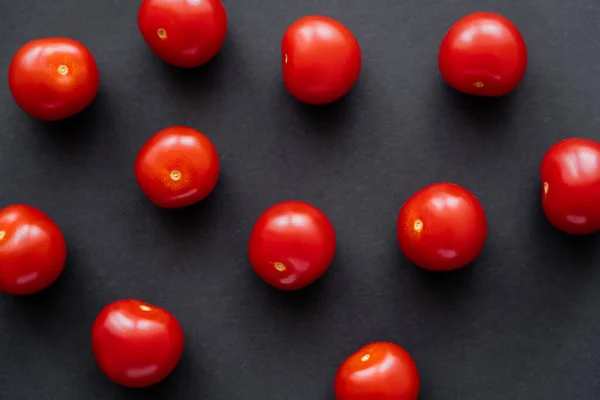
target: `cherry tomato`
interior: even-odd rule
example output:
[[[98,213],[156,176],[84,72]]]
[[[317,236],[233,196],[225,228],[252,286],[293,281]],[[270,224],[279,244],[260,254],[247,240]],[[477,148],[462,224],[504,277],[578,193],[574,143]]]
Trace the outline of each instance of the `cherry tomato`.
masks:
[[[458,90],[468,94],[486,96],[502,96],[514,90],[522,79],[525,73],[527,64],[527,52],[526,45],[518,29],[506,18],[497,14],[485,12],[478,12],[464,17],[454,24],[443,39],[439,53],[439,68],[443,78],[449,85]]]
[[[32,116],[41,120],[52,121],[63,119],[76,114],[87,108],[96,96],[99,85],[99,72],[93,56],[85,46],[77,41],[66,38],[43,38],[29,42],[19,49],[13,58],[9,68],[9,88],[17,104],[26,112]]]
[[[277,288],[285,290],[296,290],[304,287],[315,281],[326,271],[333,260],[336,246],[336,238],[334,228],[326,215],[316,208],[306,203],[297,201],[288,201],[274,205],[263,213],[256,223],[251,233],[249,244],[249,256],[251,264],[258,275],[267,283]]]
[[[557,228],[569,234],[589,234],[600,230],[600,143],[587,139],[573,138],[560,141],[550,148],[543,159],[541,166],[542,196],[542,203],[543,209],[550,223]]]
[[[182,355],[184,344],[183,330],[175,317],[164,309],[137,300],[127,299],[114,302],[105,307],[96,318],[92,328],[92,347],[95,358],[101,370],[113,381],[126,387],[137,388],[145,387],[158,383],[164,379],[174,370]]]
[[[47,287],[55,281],[61,273],[64,267],[67,253],[65,240],[58,226],[43,212],[33,207],[25,205],[12,205],[0,210],[0,290],[13,295],[24,295],[36,293]]]
[[[221,0],[143,0],[138,13],[138,27],[144,39],[155,54],[165,62],[184,68],[190,68],[199,66],[209,61],[219,52],[225,40],[227,28],[227,16],[226,11]]]
[[[344,361],[337,373],[334,386],[336,400],[417,400],[420,390],[420,379],[416,365],[409,353],[396,344],[384,342],[376,342],[363,347]]]
[[[407,258],[415,264],[425,269],[437,271],[453,270],[465,266],[473,261],[483,248],[487,234],[487,223],[484,211],[479,201],[467,190],[457,185],[449,183],[437,183],[420,190],[406,201],[400,211],[397,224],[398,240],[401,249]]]
[[[150,200],[159,206],[167,208],[179,208],[191,205],[203,199],[211,193],[218,181],[220,166],[219,157],[211,141],[203,134],[189,127],[176,126],[162,130],[147,141],[138,154],[135,166],[135,174],[140,187]]]
[[[310,104],[323,104],[332,102],[344,96],[353,86],[358,78],[361,68],[361,51],[358,43],[351,31],[338,21],[322,16],[307,16],[296,21],[286,30],[282,43],[282,65],[284,84],[292,95],[301,101]]]

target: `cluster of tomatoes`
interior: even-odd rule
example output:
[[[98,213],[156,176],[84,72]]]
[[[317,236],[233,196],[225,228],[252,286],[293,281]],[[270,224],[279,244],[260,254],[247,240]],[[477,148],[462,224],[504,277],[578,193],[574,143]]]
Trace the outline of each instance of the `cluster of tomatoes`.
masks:
[[[176,367],[183,351],[183,330],[174,316],[160,308],[137,300],[121,300],[104,307],[92,327],[92,347],[98,365],[110,379],[129,387],[145,387],[161,381]],[[402,205],[397,222],[398,243],[403,253],[416,265],[432,271],[446,271],[464,267],[475,259],[485,244],[487,229],[486,213],[477,198],[466,189],[451,183],[436,183],[417,192]],[[267,283],[282,290],[297,290],[310,284],[324,274],[334,258],[337,243],[334,227],[323,212],[305,202],[289,201],[272,206],[259,217],[249,238],[249,260],[256,273]],[[45,121],[64,119],[83,110],[95,99],[99,84],[99,72],[92,54],[80,42],[65,38],[46,38],[26,43],[15,55],[9,68],[9,86],[16,103],[28,114]],[[525,43],[516,27],[504,17],[490,13],[474,13],[458,21],[444,37],[439,53],[439,69],[444,80],[455,89],[471,95],[502,96],[514,90],[526,71],[527,55]],[[307,16],[293,23],[284,34],[281,48],[283,80],[291,95],[308,104],[325,104],[343,97],[353,86],[361,71],[361,50],[353,34],[341,23],[323,16]],[[135,162],[135,174],[141,190],[159,207],[178,208],[192,205],[209,195],[219,180],[219,155],[210,140],[197,130],[177,125],[158,132],[143,145]],[[600,143],[584,139],[566,139],[549,148],[541,166],[542,206],[551,224],[569,234],[587,234],[600,230]],[[144,0],[138,12],[138,26],[149,47],[164,61],[183,68],[197,67],[218,54],[227,33],[227,15],[221,0]],[[27,205],[13,205],[0,210],[0,290],[15,295],[33,294],[49,286],[61,274],[67,254],[66,243],[58,226],[42,212]],[[419,375],[414,361],[406,351],[392,343],[375,342],[357,351],[342,364],[334,381],[337,400],[415,400],[419,393]]]

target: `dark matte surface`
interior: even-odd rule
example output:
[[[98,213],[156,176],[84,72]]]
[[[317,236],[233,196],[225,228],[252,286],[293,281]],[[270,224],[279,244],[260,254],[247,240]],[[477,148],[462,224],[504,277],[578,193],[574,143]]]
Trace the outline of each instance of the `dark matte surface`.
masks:
[[[539,164],[546,149],[559,139],[572,136],[600,139],[600,58],[600,4],[595,0],[526,0],[227,0],[230,28],[222,53],[206,67],[186,72],[165,65],[150,52],[137,30],[137,0],[0,0],[0,204],[29,203],[48,213],[62,227],[69,246],[68,266],[53,288],[31,298],[0,297],[0,398],[12,400],[200,399],[205,400],[331,400],[336,369],[346,356],[370,341],[385,340],[401,343],[414,357],[422,374],[422,400],[600,399],[600,242],[597,237],[568,238],[548,225],[539,207]],[[96,367],[90,348],[90,326],[104,304],[123,297],[138,298],[166,308],[179,318],[186,333],[186,353],[175,373],[163,383],[148,390],[132,391],[111,384]],[[403,201],[419,188],[442,179],[464,185],[480,198],[491,224],[487,245],[473,268],[449,274],[424,273],[402,258],[395,241],[396,215]],[[283,293],[270,288],[256,277],[247,262],[246,247],[251,227],[261,212],[274,203],[289,199],[308,200],[328,214],[338,233],[338,251],[332,268],[316,285],[298,293]],[[465,98],[446,88],[437,72],[437,49],[446,29],[462,15],[481,10],[501,12],[517,24],[529,45],[529,72],[516,93],[499,101]],[[79,116],[62,123],[41,123],[27,116],[14,104],[5,79],[12,54],[25,42],[38,37],[66,35],[84,42],[95,55],[101,72],[101,90],[93,106]],[[280,40],[287,25],[305,14],[325,14],[343,21],[355,34],[363,48],[364,68],[358,84],[348,97],[335,105],[317,109],[300,105],[285,92],[280,77]],[[183,123],[205,132],[214,142],[222,158],[222,179],[215,192],[202,204],[180,211],[160,211],[143,196],[132,174],[135,155],[146,139],[163,127]]]

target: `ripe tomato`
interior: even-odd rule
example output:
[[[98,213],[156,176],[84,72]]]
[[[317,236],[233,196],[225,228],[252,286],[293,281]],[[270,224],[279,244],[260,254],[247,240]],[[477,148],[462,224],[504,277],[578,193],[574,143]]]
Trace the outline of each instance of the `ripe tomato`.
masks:
[[[286,30],[282,43],[282,66],[284,83],[290,93],[300,101],[311,104],[323,104],[332,102],[344,96],[353,86],[358,78],[361,68],[361,51],[358,43],[351,31],[339,22],[330,18],[321,16],[307,16],[296,21]]]
[[[294,290],[302,288],[317,280],[327,269],[333,260],[336,246],[336,238],[334,228],[326,215],[316,208],[306,203],[297,201],[288,201],[274,205],[262,214],[256,223],[251,233],[249,244],[249,256],[251,264],[256,272],[264,281],[277,288],[285,290]]]
[[[203,199],[210,194],[216,185],[219,177],[220,164],[217,152],[210,140],[203,134],[189,127],[177,126],[162,130],[149,139],[139,152],[135,166],[135,174],[140,187],[150,200],[161,207],[170,208],[179,208],[191,205]]]
[[[95,358],[102,371],[113,381],[127,387],[136,388],[146,387],[157,383],[164,379],[174,370],[182,355],[184,344],[183,330],[175,317],[165,310],[137,300],[126,299],[114,302],[105,307],[96,318],[92,328],[92,347]]]
[[[0,290],[13,295],[23,295],[36,293],[47,287],[55,281],[61,273],[64,267],[67,253],[65,240],[59,228],[49,217],[39,210],[33,207],[25,205],[13,205],[0,210]]]
[[[85,46],[77,41],[66,38],[45,38],[31,41],[19,49],[13,58],[9,68],[9,86],[16,103],[27,113],[41,120],[52,121],[63,119],[78,113],[90,105],[97,93],[99,85],[99,72],[93,56]]]
[[[507,19],[497,14],[478,12],[464,17],[454,24],[443,39],[439,53],[439,68],[443,78],[450,86],[462,92],[474,95],[489,96],[501,96],[513,91],[524,76],[527,64],[527,52],[526,45],[518,29]]]
[[[226,11],[221,0],[143,0],[138,13],[138,27],[144,39],[155,54],[163,60],[173,65],[186,68],[197,67],[207,62],[215,56],[221,48],[226,37],[227,25],[227,16]]]
[[[478,200],[467,190],[457,185],[449,183],[437,183],[420,190],[406,201],[400,211],[397,224],[398,240],[401,249],[407,258],[415,264],[428,270],[441,271],[452,270],[465,266],[473,261],[483,248],[487,234],[487,223],[484,211]]]
[[[415,362],[405,350],[399,346],[392,343],[382,342],[376,342],[363,347],[343,362],[336,375],[334,387],[336,400],[417,400],[420,390],[420,379]]]
[[[543,209],[550,223],[557,228],[569,234],[589,234],[600,230],[600,143],[586,139],[574,138],[560,141],[550,148],[543,159],[541,166],[542,194],[542,203]]]

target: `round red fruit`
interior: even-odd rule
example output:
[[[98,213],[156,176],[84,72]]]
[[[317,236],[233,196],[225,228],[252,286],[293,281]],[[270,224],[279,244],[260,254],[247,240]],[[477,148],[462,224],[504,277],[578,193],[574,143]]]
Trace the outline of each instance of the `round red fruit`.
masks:
[[[221,0],[143,0],[138,13],[138,27],[145,41],[156,55],[166,62],[179,67],[188,68],[196,67],[206,63],[219,52],[225,40],[227,28],[227,16],[225,8]]]
[[[297,201],[287,201],[273,206],[263,213],[256,223],[252,231],[249,243],[249,254],[250,262],[257,274],[267,283],[277,288],[285,290],[294,290],[302,288],[317,280],[326,271],[333,260],[336,246],[336,238],[334,228],[326,215],[316,208],[306,203]]]
[[[483,248],[487,234],[487,223],[484,209],[474,195],[460,186],[449,183],[437,183],[420,190],[406,201],[400,211],[397,224],[398,240],[401,250],[410,261],[425,269],[436,271],[443,271],[452,270],[463,267],[472,262]]]
[[[526,45],[518,29],[506,18],[497,14],[486,12],[479,12],[465,16],[454,24],[443,39],[439,53],[439,69],[444,80],[452,87],[467,94],[496,97],[504,95],[515,89],[524,76],[527,65],[527,52]]]
[[[176,126],[162,130],[149,139],[139,152],[135,165],[135,174],[140,187],[150,200],[159,206],[166,208],[179,208],[191,205],[203,199],[211,193],[218,181],[220,166],[219,157],[211,141],[203,134],[189,127]]]
[[[43,212],[33,207],[25,205],[13,205],[0,210],[0,291],[15,295],[26,295],[35,293],[44,289],[54,282],[62,272],[65,264],[67,252],[65,240],[58,226]]]
[[[550,148],[543,159],[541,166],[542,196],[542,204],[544,212],[551,224],[557,228],[569,234],[589,234],[600,230],[600,143],[587,139],[573,138],[560,141]]]
[[[376,342],[362,348],[345,360],[338,370],[335,380],[334,388],[336,400],[417,400],[420,390],[420,377],[415,362],[405,350],[399,346],[389,342]]]
[[[66,38],[43,38],[29,42],[19,49],[13,58],[9,68],[9,88],[16,102],[25,112],[38,119],[48,121],[60,120],[76,114],[87,108],[96,96],[99,85],[99,72],[95,61],[89,50],[82,44],[77,41]]]
[[[310,104],[323,104],[332,102],[344,96],[353,86],[358,78],[361,68],[361,51],[358,43],[351,31],[338,21],[322,16],[307,16],[296,21],[286,30],[282,43],[282,65],[284,84],[292,95],[301,101]]]
[[[175,317],[165,310],[137,300],[126,299],[114,302],[105,307],[96,318],[92,330],[92,347],[95,358],[101,370],[113,381],[126,387],[137,388],[150,386],[163,380],[174,370],[182,355],[184,344],[183,330]]]

